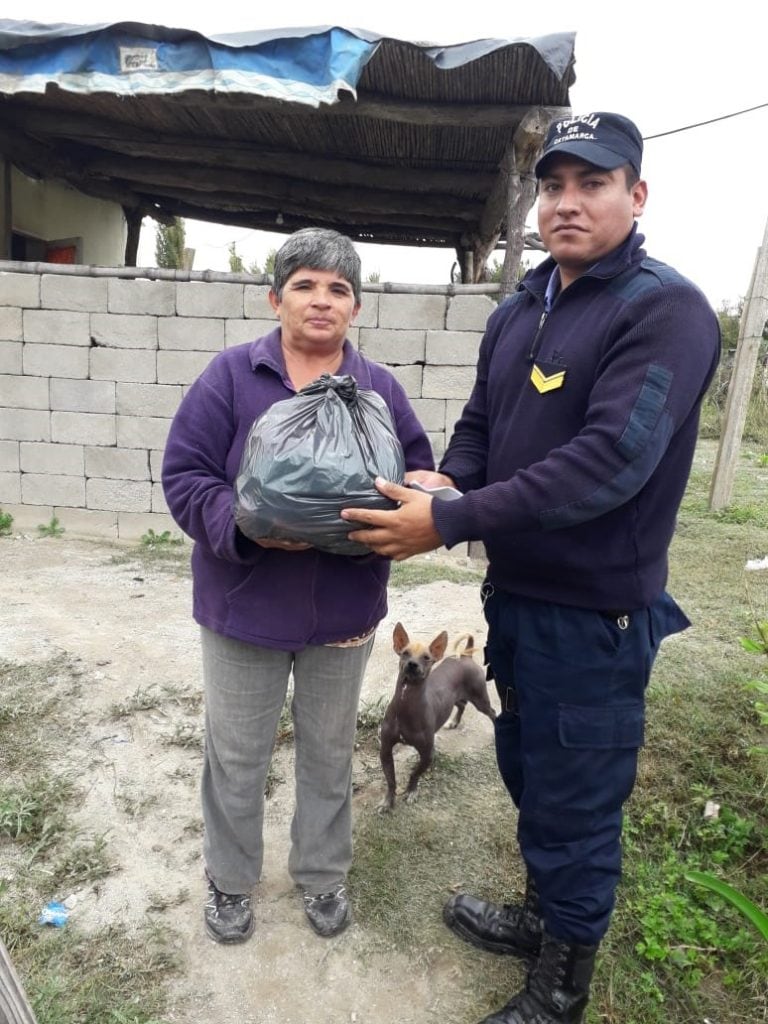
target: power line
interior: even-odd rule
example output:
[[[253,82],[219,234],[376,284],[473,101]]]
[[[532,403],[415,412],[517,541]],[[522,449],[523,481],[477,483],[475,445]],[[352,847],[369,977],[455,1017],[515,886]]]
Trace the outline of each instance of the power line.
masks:
[[[644,137],[644,141],[660,138],[710,124],[725,120],[768,107],[768,103],[763,103],[758,105],[731,113],[671,130]]]

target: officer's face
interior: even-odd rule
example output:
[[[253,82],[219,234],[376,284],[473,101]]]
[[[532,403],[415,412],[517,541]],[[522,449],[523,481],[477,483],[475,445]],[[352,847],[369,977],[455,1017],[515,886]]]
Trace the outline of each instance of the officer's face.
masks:
[[[642,180],[628,188],[624,166],[608,172],[575,157],[563,154],[552,157],[540,182],[538,215],[540,236],[560,268],[562,286],[566,287],[602,257],[617,247],[629,235],[634,219],[642,214],[647,196],[647,186]]]

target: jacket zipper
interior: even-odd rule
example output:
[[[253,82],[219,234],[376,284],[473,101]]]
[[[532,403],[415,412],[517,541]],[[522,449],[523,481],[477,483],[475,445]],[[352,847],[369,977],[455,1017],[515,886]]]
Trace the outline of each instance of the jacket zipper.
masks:
[[[527,359],[527,363],[533,363],[540,343],[540,337],[549,314],[545,309],[541,315],[531,346]]]

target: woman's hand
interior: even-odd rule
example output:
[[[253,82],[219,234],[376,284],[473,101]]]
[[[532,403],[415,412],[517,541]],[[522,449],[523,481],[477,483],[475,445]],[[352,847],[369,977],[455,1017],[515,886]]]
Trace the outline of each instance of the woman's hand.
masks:
[[[455,484],[452,478],[445,474],[433,471],[423,470],[413,470],[405,473],[404,480],[406,484],[414,481],[427,488],[450,487],[455,488]]]
[[[306,550],[312,547],[309,543],[290,540],[284,540],[268,538],[258,538],[254,542],[264,548],[273,549],[278,549],[288,551],[301,551]]]

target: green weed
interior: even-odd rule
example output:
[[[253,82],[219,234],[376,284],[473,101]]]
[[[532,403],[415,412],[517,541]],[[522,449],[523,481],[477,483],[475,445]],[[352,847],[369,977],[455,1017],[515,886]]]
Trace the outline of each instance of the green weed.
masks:
[[[182,535],[172,536],[170,530],[166,530],[158,533],[151,528],[139,538],[141,543],[144,547],[151,548],[169,546],[180,546],[184,544],[184,539]]]
[[[0,536],[9,536],[12,530],[13,516],[9,513],[5,512],[0,509]]]
[[[48,524],[39,524],[37,528],[41,536],[53,537],[56,538],[62,536],[66,530],[60,523],[60,522],[54,514]]]

